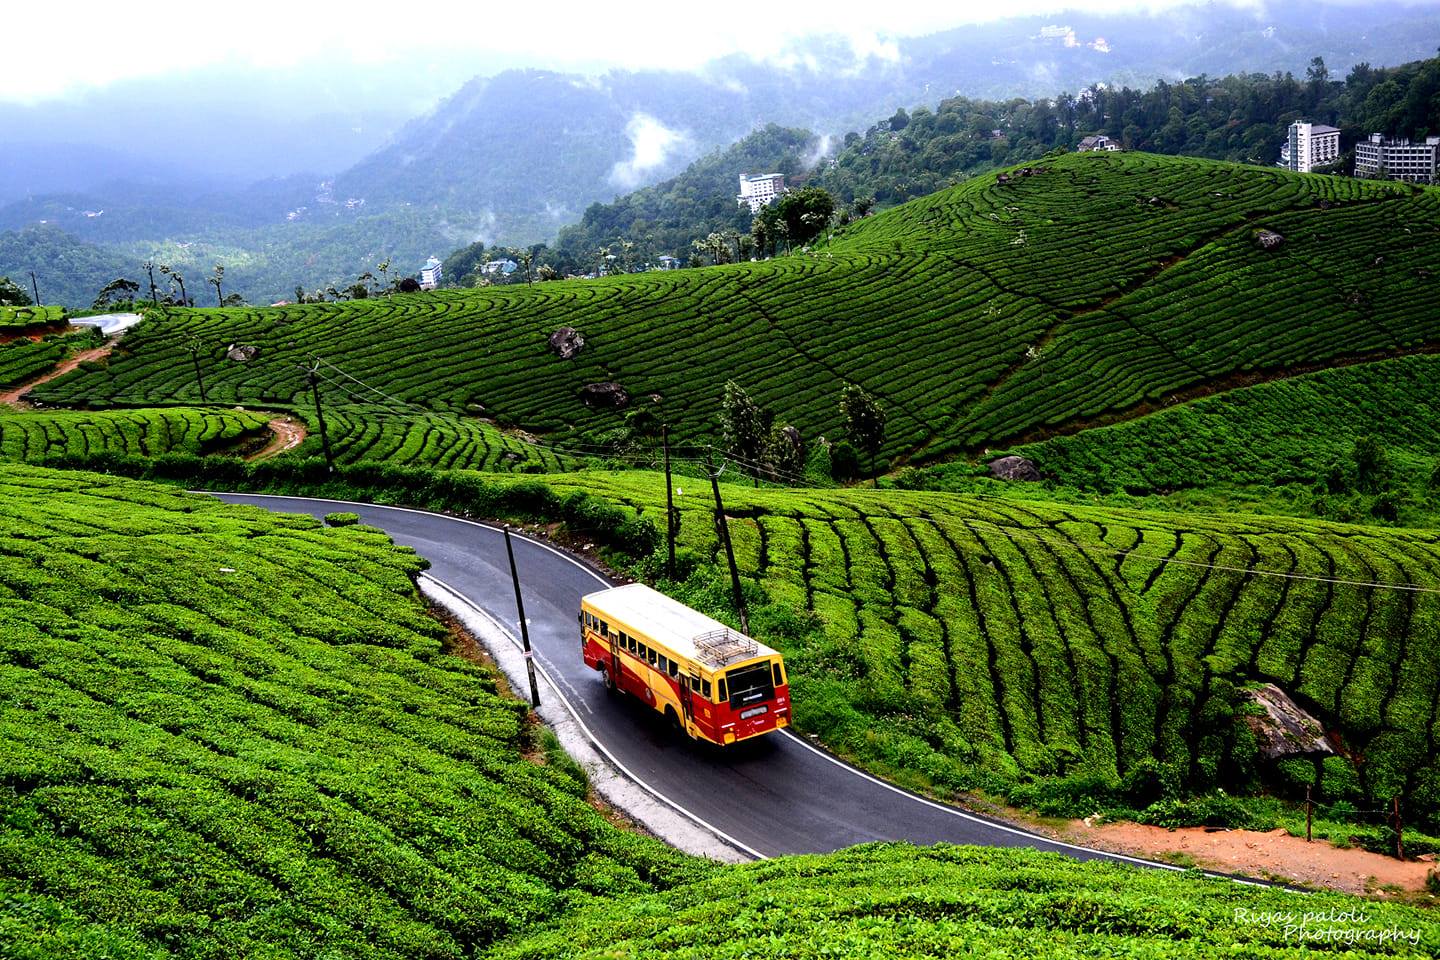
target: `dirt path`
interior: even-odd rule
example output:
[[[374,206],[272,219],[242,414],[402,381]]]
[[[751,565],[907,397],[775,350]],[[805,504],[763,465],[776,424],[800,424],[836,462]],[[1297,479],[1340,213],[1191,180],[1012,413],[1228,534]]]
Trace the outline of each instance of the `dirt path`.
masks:
[[[288,416],[272,419],[267,425],[274,435],[264,448],[245,458],[254,461],[267,459],[293,449],[305,440],[308,434],[304,424]]]
[[[63,361],[51,371],[0,394],[0,403],[15,406],[23,406],[23,396],[37,386],[59,377],[73,370],[82,363],[89,361],[98,361],[108,356],[115,346],[116,341],[112,340],[100,347],[81,352]]]
[[[1269,832],[1234,830],[1208,832],[1203,828],[1170,829],[1126,823],[1093,826],[1077,819],[1058,832],[1064,840],[1107,850],[1235,874],[1284,880],[1299,885],[1357,893],[1376,892],[1389,885],[1408,891],[1423,891],[1427,872],[1437,866],[1434,862],[1400,860],[1356,848],[1343,849],[1319,840],[1309,843],[1280,829]]]

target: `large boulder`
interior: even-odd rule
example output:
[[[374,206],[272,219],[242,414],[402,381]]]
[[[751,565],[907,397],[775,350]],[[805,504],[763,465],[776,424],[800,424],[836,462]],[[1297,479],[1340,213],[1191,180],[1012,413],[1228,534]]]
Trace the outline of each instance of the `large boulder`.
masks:
[[[1032,482],[1041,480],[1041,475],[1033,462],[1021,456],[1013,455],[999,458],[987,464],[992,477],[1003,480]]]
[[[596,407],[609,407],[617,409],[626,407],[629,403],[630,398],[624,387],[614,381],[586,384],[580,391],[580,398],[587,406]]]
[[[562,326],[550,335],[548,341],[550,348],[562,359],[570,359],[577,355],[584,347],[586,343],[585,338],[575,328],[568,326]]]
[[[1247,714],[1244,719],[1256,738],[1260,757],[1265,760],[1275,760],[1297,755],[1334,754],[1320,722],[1296,704],[1290,696],[1272,683],[1243,690],[1245,697],[1263,710]]]
[[[246,362],[255,358],[258,354],[259,348],[253,345],[231,344],[227,347],[226,354],[227,359],[239,362]]]

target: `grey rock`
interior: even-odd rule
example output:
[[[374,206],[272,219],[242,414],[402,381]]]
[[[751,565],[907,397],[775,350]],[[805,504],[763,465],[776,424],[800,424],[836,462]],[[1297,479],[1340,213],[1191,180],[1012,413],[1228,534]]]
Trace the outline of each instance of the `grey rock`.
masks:
[[[1284,242],[1285,238],[1278,233],[1270,230],[1261,229],[1256,236],[1256,242],[1262,249],[1269,250],[1274,250],[1279,248]]]
[[[562,359],[570,359],[577,355],[586,345],[585,338],[575,328],[568,326],[562,326],[550,335],[548,342],[551,349]]]
[[[1041,475],[1033,462],[1021,456],[1012,455],[999,458],[988,464],[991,476],[1001,480],[1031,482],[1041,480]]]
[[[232,344],[227,347],[226,354],[227,359],[239,362],[246,362],[255,358],[258,354],[259,348],[252,345]]]
[[[587,406],[598,407],[610,407],[618,409],[628,406],[630,399],[628,393],[618,382],[599,382],[585,385],[580,392],[580,398]]]
[[[1245,716],[1245,721],[1256,737],[1259,755],[1266,760],[1275,760],[1290,756],[1334,753],[1320,722],[1297,705],[1289,695],[1272,683],[1244,690],[1244,695],[1252,702],[1262,708],[1264,712]]]

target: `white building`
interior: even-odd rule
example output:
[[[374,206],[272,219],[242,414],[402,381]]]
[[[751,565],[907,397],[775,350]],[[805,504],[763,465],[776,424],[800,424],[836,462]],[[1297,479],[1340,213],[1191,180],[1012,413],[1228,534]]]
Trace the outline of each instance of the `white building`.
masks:
[[[1440,137],[1427,137],[1424,144],[1413,143],[1405,138],[1390,139],[1373,132],[1367,140],[1358,142],[1355,147],[1355,177],[1383,178],[1418,183],[1432,183],[1436,181],[1437,163],[1440,159]]]
[[[1121,149],[1121,145],[1105,135],[1093,135],[1082,138],[1077,145],[1077,152],[1089,152],[1093,151],[1116,152]]]
[[[1288,131],[1288,139],[1281,152],[1281,165],[1295,172],[1311,172],[1313,168],[1333,162],[1340,156],[1340,131],[1335,127],[1302,121],[1296,121],[1291,124]]]
[[[437,288],[442,278],[442,265],[440,259],[430,256],[420,272],[420,286],[422,290],[433,290]]]
[[[748,205],[753,215],[785,192],[785,176],[778,173],[772,173],[754,176],[740,175],[739,179],[740,191],[736,202]]]

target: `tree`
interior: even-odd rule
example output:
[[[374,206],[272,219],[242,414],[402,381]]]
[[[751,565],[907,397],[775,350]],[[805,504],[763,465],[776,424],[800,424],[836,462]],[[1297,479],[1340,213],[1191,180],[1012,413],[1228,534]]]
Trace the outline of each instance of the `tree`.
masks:
[[[156,266],[155,262],[148,258],[143,265],[147,272],[149,283],[150,297],[152,306],[158,306],[158,301],[154,273]]]
[[[784,223],[787,229],[786,235],[791,242],[806,244],[820,235],[834,214],[835,204],[833,196],[821,187],[807,187],[786,194],[777,202],[776,207],[780,222]]]
[[[214,267],[212,276],[207,278],[207,282],[216,289],[217,297],[217,305],[222,307],[226,304],[222,289],[224,277],[224,267],[217,263]]]
[[[754,474],[764,458],[765,447],[773,421],[773,415],[762,407],[741,387],[731,379],[724,386],[719,417],[722,447],[730,454],[746,462],[747,469]]]
[[[1389,485],[1391,477],[1391,467],[1386,449],[1373,436],[1365,435],[1356,439],[1352,452],[1352,458],[1357,489],[1367,493],[1376,493],[1382,491]]]
[[[168,276],[173,284],[177,285],[179,290],[180,296],[179,305],[184,306],[191,306],[185,287],[183,275],[178,271],[166,265],[161,265],[160,269],[163,274]]]
[[[30,306],[32,302],[30,295],[18,284],[14,282],[8,277],[0,277],[0,306]]]
[[[382,262],[378,263],[376,268],[380,274],[380,284],[383,291],[387,294],[393,292],[393,288],[388,278],[388,273],[391,266],[391,258],[387,257]],[[398,283],[398,277],[396,282]]]
[[[806,459],[806,447],[800,431],[792,425],[786,424],[773,428],[765,441],[764,462],[771,478],[783,482],[795,482],[804,474]]]
[[[118,278],[109,282],[100,292],[92,304],[92,309],[105,309],[113,304],[132,303],[139,291],[139,283],[123,278]]]
[[[846,384],[842,389],[840,403],[841,412],[850,438],[856,446],[869,455],[872,479],[872,484],[878,484],[878,454],[883,446],[886,422],[886,412],[863,388],[855,384]]]

